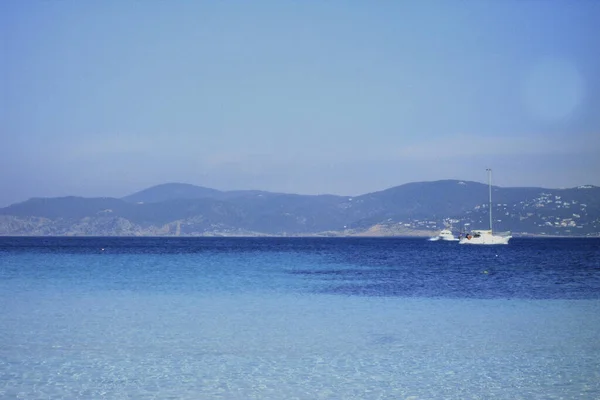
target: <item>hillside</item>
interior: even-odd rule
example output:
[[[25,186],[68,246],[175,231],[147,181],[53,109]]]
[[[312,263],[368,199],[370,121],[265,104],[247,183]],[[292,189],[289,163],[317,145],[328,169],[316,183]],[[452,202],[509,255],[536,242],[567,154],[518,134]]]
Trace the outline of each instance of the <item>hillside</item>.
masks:
[[[354,197],[329,195],[318,196],[276,193],[255,190],[223,191],[193,185],[173,183],[155,186],[119,199],[106,197],[100,198],[67,197],[55,198],[35,198],[0,209],[0,235],[122,235],[176,235],[195,236],[324,235],[329,236],[362,235],[376,236],[395,235],[407,236],[431,234],[450,223],[456,232],[465,228],[486,229],[488,225],[488,186],[482,183],[451,180],[411,183]],[[493,191],[494,229],[525,235],[595,236],[600,235],[600,187],[590,186],[566,189],[520,188],[504,188],[494,186]]]

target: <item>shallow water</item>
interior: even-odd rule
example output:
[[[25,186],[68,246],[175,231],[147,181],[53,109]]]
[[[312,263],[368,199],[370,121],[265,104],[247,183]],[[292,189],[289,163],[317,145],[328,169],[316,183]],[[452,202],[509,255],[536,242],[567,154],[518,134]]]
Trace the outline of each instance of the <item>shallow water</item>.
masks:
[[[230,239],[0,238],[0,376],[0,398],[272,399],[521,399],[600,398],[600,241],[592,239],[514,239],[509,246],[475,247],[410,239]]]

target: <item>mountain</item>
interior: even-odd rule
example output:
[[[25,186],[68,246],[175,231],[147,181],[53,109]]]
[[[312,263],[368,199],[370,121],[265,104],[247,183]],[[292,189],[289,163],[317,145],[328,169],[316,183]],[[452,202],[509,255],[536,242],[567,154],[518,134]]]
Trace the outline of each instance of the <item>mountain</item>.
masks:
[[[124,200],[131,203],[155,203],[172,200],[183,199],[217,198],[219,198],[224,192],[214,189],[181,183],[167,183],[165,184],[157,185],[122,198]]]
[[[35,198],[0,209],[0,235],[117,235],[124,236],[167,235],[197,236],[322,235],[330,236],[363,235],[379,236],[398,235],[406,236],[429,235],[451,223],[455,231],[465,228],[488,229],[488,186],[478,182],[443,180],[441,181],[411,183],[354,197],[331,195],[301,195],[252,190],[222,191],[188,184],[172,183],[155,186],[122,198],[86,198],[73,196],[57,198]],[[494,229],[500,231],[509,230],[518,235],[600,236],[600,187],[584,186],[567,189],[521,188],[505,188],[493,186],[493,207]]]

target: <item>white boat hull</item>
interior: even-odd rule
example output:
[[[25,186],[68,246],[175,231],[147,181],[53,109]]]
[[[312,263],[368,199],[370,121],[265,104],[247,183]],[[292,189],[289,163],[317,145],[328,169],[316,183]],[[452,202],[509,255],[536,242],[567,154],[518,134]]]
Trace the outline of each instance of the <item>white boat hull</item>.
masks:
[[[440,241],[438,240],[445,241],[458,241],[459,239],[455,237],[454,236],[449,230],[442,230],[439,235],[434,237],[431,237],[427,240],[432,241]]]
[[[459,241],[459,239],[457,238],[451,237],[453,238],[445,237],[431,237],[427,240],[432,241]]]
[[[508,235],[508,236],[495,235],[491,234],[482,234],[477,236],[473,236],[469,235],[460,239],[459,244],[485,245],[490,245],[507,244],[512,236]]]

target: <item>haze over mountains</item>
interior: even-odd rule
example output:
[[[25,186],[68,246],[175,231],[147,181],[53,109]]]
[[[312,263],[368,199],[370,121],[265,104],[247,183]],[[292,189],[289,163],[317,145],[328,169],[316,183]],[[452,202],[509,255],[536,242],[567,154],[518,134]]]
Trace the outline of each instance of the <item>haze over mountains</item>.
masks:
[[[466,229],[488,229],[488,185],[471,181],[443,180],[431,182],[416,182],[358,196],[284,194],[255,190],[223,191],[187,184],[169,183],[152,187],[119,199],[106,197],[98,198],[69,197],[51,198],[35,198],[0,209],[0,235],[178,236],[259,236],[264,235],[295,236],[310,235],[333,236],[363,235],[372,236],[413,236],[430,235],[450,224],[455,231]],[[568,189],[520,188],[493,187],[493,205],[494,229],[524,235],[600,236],[600,187],[587,185]]]

